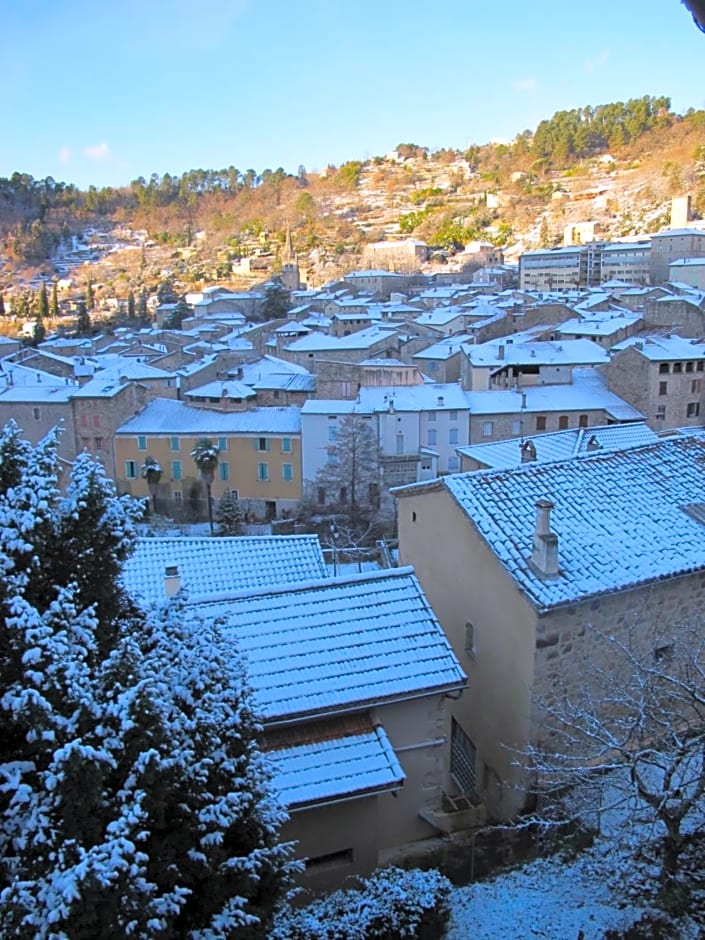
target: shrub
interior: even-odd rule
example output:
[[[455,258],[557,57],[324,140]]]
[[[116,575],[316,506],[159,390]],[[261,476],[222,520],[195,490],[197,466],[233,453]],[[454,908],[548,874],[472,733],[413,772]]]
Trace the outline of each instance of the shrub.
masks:
[[[362,879],[358,888],[340,890],[299,910],[286,903],[277,912],[270,940],[398,940],[403,937],[412,940],[435,940],[442,935],[449,916],[448,901],[451,884],[439,871],[404,870],[391,867],[377,870],[369,879]]]

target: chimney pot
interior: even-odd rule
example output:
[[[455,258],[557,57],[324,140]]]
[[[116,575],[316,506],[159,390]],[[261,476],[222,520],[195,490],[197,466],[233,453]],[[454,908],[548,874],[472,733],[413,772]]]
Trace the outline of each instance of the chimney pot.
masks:
[[[530,562],[532,568],[542,577],[555,577],[559,574],[558,559],[558,536],[550,530],[550,518],[551,512],[555,504],[546,498],[536,501],[536,522],[533,540],[533,547]]]
[[[181,588],[181,580],[178,567],[178,565],[166,565],[165,570],[165,577],[164,584],[166,596],[170,598],[177,594]]]

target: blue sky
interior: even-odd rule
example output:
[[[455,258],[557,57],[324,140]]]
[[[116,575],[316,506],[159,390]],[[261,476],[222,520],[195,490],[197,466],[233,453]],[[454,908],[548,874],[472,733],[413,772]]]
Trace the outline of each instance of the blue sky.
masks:
[[[559,110],[649,95],[670,95],[675,111],[705,107],[705,39],[677,0],[523,0],[445,0],[441,2],[410,0],[226,0],[206,3],[193,0],[116,0],[104,4],[86,0],[10,0],[3,10],[0,38],[0,177],[18,171],[80,185],[125,185],[138,176],[233,165],[242,170],[283,167],[293,173],[301,163],[309,170],[385,153],[401,142],[461,148],[495,139],[509,139]]]

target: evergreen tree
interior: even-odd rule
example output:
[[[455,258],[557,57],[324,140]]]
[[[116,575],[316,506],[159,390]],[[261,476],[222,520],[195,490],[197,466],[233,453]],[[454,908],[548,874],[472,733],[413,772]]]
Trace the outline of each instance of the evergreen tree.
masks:
[[[6,312],[3,295],[1,293],[0,295],[0,316],[4,316]]]
[[[265,298],[262,310],[262,315],[265,320],[281,318],[285,317],[291,307],[291,300],[290,293],[284,286],[279,277],[272,279],[267,285],[265,289]]]
[[[147,290],[142,289],[139,296],[138,307],[137,313],[140,324],[145,325],[149,322],[148,308],[147,303]]]
[[[46,285],[43,281],[39,292],[37,309],[39,318],[47,319],[49,315],[49,305]]]
[[[130,320],[134,320],[136,315],[136,306],[134,293],[131,289],[128,294],[127,305],[127,315]]]
[[[217,526],[217,530],[216,534],[222,536],[238,536],[243,534],[243,511],[239,500],[232,490],[228,490],[219,501],[216,511],[215,520]]]
[[[37,315],[32,334],[32,345],[37,346],[46,338],[46,329],[43,321],[41,317]]]
[[[88,310],[94,310],[95,306],[95,300],[92,282],[89,277],[87,281],[86,292],[86,306]]]
[[[0,647],[0,915],[2,936],[85,939],[97,938],[266,938],[272,909],[288,878],[290,847],[277,844],[277,830],[284,818],[269,794],[267,773],[256,744],[256,726],[240,667],[214,624],[205,622],[193,627],[176,603],[159,611],[142,612],[121,589],[117,576],[133,542],[140,504],[128,497],[117,497],[100,464],[85,454],[76,459],[65,497],[58,491],[56,438],[32,448],[11,424],[0,435],[0,603],[3,619]]]
[[[91,330],[91,323],[90,316],[86,307],[86,302],[82,301],[78,301],[77,310],[76,333],[80,336],[86,336],[90,334]]]
[[[166,329],[181,329],[183,324],[183,320],[191,314],[191,309],[183,297],[178,300],[175,307],[165,320],[164,325]]]
[[[58,290],[56,281],[54,281],[52,287],[51,299],[50,308],[50,316],[54,319],[59,318],[59,313]]]

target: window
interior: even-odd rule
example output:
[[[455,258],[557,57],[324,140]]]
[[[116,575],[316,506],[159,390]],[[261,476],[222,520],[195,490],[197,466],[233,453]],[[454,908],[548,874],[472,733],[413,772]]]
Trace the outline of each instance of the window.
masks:
[[[341,486],[339,492],[339,500],[342,505],[346,504],[348,500],[348,492],[346,486]]]
[[[681,373],[682,371],[682,363],[678,362],[674,362],[676,363],[673,363],[673,373]]]
[[[451,410],[449,414],[449,420],[454,421],[458,420],[458,414],[457,410]]]
[[[705,368],[705,363],[702,361],[698,361],[696,365],[696,371],[699,372],[703,372]]]
[[[320,486],[317,490],[317,500],[319,505],[324,505],[326,501],[326,489]]]
[[[129,460],[125,462],[125,475],[127,479],[136,479],[138,475],[138,470],[136,461]]]
[[[437,413],[434,411],[430,411],[428,414],[428,421],[431,422],[436,422],[437,420]]]
[[[170,439],[170,449],[173,451],[180,451],[180,440],[178,436],[172,436]]]
[[[404,437],[403,433],[397,433],[396,438],[396,452],[398,456],[404,453]]]
[[[337,441],[338,431],[337,422],[337,418],[334,416],[329,416],[328,420],[327,437],[328,441],[332,443]]]
[[[546,423],[547,421],[546,416],[538,415],[536,418],[536,431],[546,431]]]
[[[220,480],[225,482],[229,480],[229,464],[226,462],[219,462],[218,467],[219,476]]]
[[[702,388],[702,379],[693,379],[691,382],[691,393],[700,393]]]
[[[465,638],[464,651],[469,658],[475,659],[476,654],[475,645],[475,630],[474,625],[470,622],[465,622]]]
[[[266,452],[270,449],[269,445],[270,443],[268,439],[264,437],[257,437],[255,445],[257,452]]]
[[[659,420],[664,420],[666,415],[666,406],[664,405],[657,406],[656,417]]]
[[[660,381],[659,384],[659,396],[663,396],[667,395],[668,387],[668,383],[665,381]]]
[[[40,408],[38,407],[33,407],[33,418],[36,420],[40,420],[41,415]]]
[[[451,749],[450,768],[451,774],[456,784],[463,793],[474,793],[476,777],[476,748],[469,737],[465,733],[457,722],[453,718],[451,732]]]
[[[261,482],[265,482],[269,481],[269,467],[267,462],[260,462],[257,466],[257,479]]]
[[[669,363],[660,363],[659,368],[659,373],[663,374],[667,374],[669,371]]]
[[[458,444],[459,438],[459,433],[458,428],[449,428],[449,444],[453,445],[454,444]]]
[[[699,416],[699,412],[700,408],[699,402],[690,402],[687,406],[687,417],[690,418]]]
[[[96,451],[102,451],[103,449],[103,438],[101,437],[96,437],[94,440],[94,446]]]
[[[578,426],[581,428],[588,428],[588,415],[582,414],[579,417]]]
[[[100,416],[98,415],[93,415],[92,421],[93,427],[93,428],[98,429],[101,427]]]
[[[88,425],[88,419],[87,415],[83,414],[80,416],[80,420],[79,423],[81,428],[86,428]]]
[[[437,441],[437,433],[436,429],[428,429],[427,434],[427,443],[431,446],[436,445]]]
[[[512,420],[512,436],[520,436],[521,434],[522,424],[521,420]]]
[[[460,468],[460,461],[459,456],[455,455],[448,458],[448,470],[451,472],[457,472]]]
[[[224,453],[228,451],[228,439],[224,437],[218,437],[218,447],[219,453]]]
[[[282,453],[292,453],[292,439],[287,437],[282,439]]]
[[[137,439],[137,445],[139,450],[147,450],[147,443],[146,436],[140,435]]]
[[[568,429],[569,425],[569,417],[566,415],[559,416],[559,420],[558,424],[559,430],[563,430]]]
[[[689,361],[685,363],[685,372],[688,373],[692,373],[694,369],[694,363],[691,361]]]
[[[174,491],[173,495],[174,503],[178,505],[182,504],[182,495],[181,491]]]
[[[482,425],[482,436],[486,438],[492,437],[493,433],[493,421],[485,421]]]
[[[171,462],[171,473],[172,479],[176,481],[182,479],[182,466],[180,460],[175,460]]]
[[[289,463],[283,463],[282,466],[282,478],[284,482],[293,482],[293,465]]]

